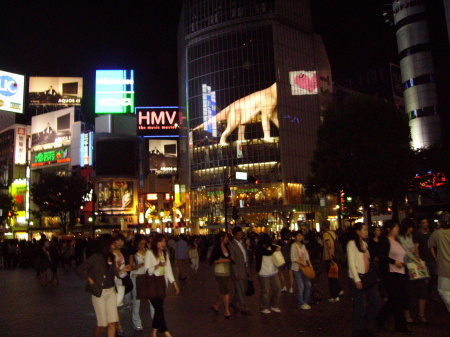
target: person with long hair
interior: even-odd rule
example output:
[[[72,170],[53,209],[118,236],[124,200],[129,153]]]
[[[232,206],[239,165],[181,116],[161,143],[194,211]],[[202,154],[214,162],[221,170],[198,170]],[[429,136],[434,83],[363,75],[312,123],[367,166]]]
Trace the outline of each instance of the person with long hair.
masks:
[[[135,254],[131,254],[129,257],[129,263],[131,267],[131,271],[130,275],[133,283],[132,296],[133,296],[132,303],[132,318],[133,326],[134,330],[139,331],[143,330],[142,323],[139,312],[141,300],[137,299],[137,295],[136,280],[137,275],[141,275],[145,274],[145,269],[144,262],[145,256],[147,249],[147,241],[145,236],[138,234],[135,238]],[[154,317],[154,309],[149,300],[151,318]]]
[[[417,320],[424,324],[428,324],[425,313],[427,289],[427,279],[420,279],[418,280],[408,280],[407,284],[408,298],[404,301],[405,308],[404,313],[407,323],[414,323],[414,320],[411,316],[410,309],[418,304],[418,315]],[[409,261],[417,259],[419,255],[418,250],[413,240],[413,234],[415,223],[409,217],[402,220],[398,237],[400,242],[407,253],[409,257]]]
[[[281,247],[273,244],[272,238],[266,234],[262,234],[259,239],[255,251],[255,267],[258,274],[258,277],[261,289],[260,298],[260,309],[262,314],[270,314],[272,311],[276,313],[282,313],[279,307],[281,291],[281,281],[278,273],[278,269],[273,261],[272,256],[275,251],[281,251]]]
[[[77,269],[77,273],[83,281],[88,281],[88,285],[85,290],[92,294],[92,301],[97,320],[97,323],[94,329],[93,337],[99,337],[106,326],[107,328],[107,337],[115,337],[116,333],[116,324],[119,320],[117,308],[117,302],[114,278],[116,274],[116,270],[114,262],[115,257],[112,253],[113,237],[109,234],[103,234],[98,237],[95,243],[95,250],[94,254],[81,264]]]
[[[311,281],[303,273],[300,266],[311,266],[311,264],[308,252],[303,242],[303,231],[295,231],[292,233],[292,237],[294,240],[290,248],[290,259],[292,262],[291,267],[294,278],[296,282],[298,293],[298,299],[297,304],[300,309],[307,310],[311,309],[311,306],[308,304],[311,293]]]
[[[365,241],[368,237],[368,228],[365,223],[354,223],[352,237],[347,245],[348,266],[350,282],[350,288],[353,300],[353,336],[374,336],[374,327],[377,313],[381,304],[378,287],[374,285],[370,288],[364,289],[359,275],[368,273],[370,269],[370,256],[367,243]]]
[[[380,267],[381,274],[388,296],[388,300],[378,313],[377,319],[377,323],[383,327],[390,316],[394,317],[395,332],[400,333],[409,334],[413,333],[406,327],[406,320],[403,313],[405,299],[407,296],[406,285],[407,287],[408,277],[404,263],[406,252],[398,240],[399,226],[394,220],[386,220],[383,225],[385,235],[380,238],[381,242],[379,251]]]
[[[220,289],[220,293],[215,303],[210,307],[217,315],[219,312],[219,307],[222,302],[224,305],[226,319],[232,319],[235,317],[230,314],[230,292],[231,274],[230,263],[233,263],[228,245],[229,241],[229,237],[226,232],[220,231],[216,238],[216,243],[211,253],[209,264],[214,266],[214,274]]]
[[[173,273],[169,255],[166,251],[167,241],[164,234],[158,234],[152,238],[150,250],[146,251],[144,259],[144,267],[149,275],[154,275],[157,277],[163,276],[164,278],[166,288],[169,284],[169,283],[174,285],[176,295],[178,295],[180,290],[175,280]],[[160,298],[151,299],[151,303],[155,310],[152,322],[152,336],[156,337],[158,331],[163,332],[166,337],[171,337],[166,324],[164,312],[164,297]]]
[[[50,266],[50,258],[49,249],[50,243],[46,238],[40,240],[39,243],[38,265],[39,280],[41,285],[42,286],[48,286],[47,273],[48,270]]]

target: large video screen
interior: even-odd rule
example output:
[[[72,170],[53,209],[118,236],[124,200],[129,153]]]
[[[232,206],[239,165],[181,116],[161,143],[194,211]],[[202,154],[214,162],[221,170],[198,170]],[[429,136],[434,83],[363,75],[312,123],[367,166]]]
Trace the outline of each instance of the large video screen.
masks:
[[[138,165],[137,152],[137,143],[135,139],[114,139],[109,138],[95,141],[95,167],[97,176],[114,176],[137,177],[137,169]]]
[[[28,101],[30,105],[40,105],[53,104],[61,106],[81,106],[83,95],[83,79],[80,77],[29,77],[29,90]]]
[[[19,113],[23,113],[24,89],[24,77],[25,76],[0,70],[0,111],[5,111]]]
[[[134,100],[134,70],[96,70],[95,109],[95,113],[100,114],[110,114],[133,113],[135,105]]]
[[[72,132],[72,125],[74,121],[74,107],[63,109],[32,117],[31,130],[32,146],[35,146],[51,144],[56,147],[57,147],[71,140]]]
[[[169,177],[177,173],[177,159],[178,153],[177,140],[159,139],[149,139],[149,149],[150,171],[156,174],[157,176],[162,177],[166,176]]]

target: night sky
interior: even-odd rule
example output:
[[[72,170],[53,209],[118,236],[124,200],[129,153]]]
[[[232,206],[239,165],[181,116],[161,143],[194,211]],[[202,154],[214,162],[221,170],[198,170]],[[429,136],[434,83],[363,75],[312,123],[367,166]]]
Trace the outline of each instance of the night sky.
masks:
[[[159,0],[129,1],[62,1],[56,2],[32,1],[4,1],[0,15],[0,69],[30,76],[63,76],[84,78],[84,94],[83,113],[93,116],[95,69],[135,69],[136,106],[161,105],[177,105],[178,91],[177,84],[177,29],[181,7],[181,0]],[[383,1],[345,1],[311,0],[313,7],[314,29],[322,35],[331,62],[334,79],[345,77],[357,68],[366,68],[378,63],[396,62],[395,31],[385,23],[382,15]]]

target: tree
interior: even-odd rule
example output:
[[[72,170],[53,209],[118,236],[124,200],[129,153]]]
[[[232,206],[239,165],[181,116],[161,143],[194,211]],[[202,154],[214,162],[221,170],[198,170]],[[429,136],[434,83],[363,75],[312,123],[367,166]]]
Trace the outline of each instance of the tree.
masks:
[[[40,212],[60,217],[61,224],[66,234],[70,226],[74,225],[75,216],[79,210],[81,206],[85,204],[84,197],[89,193],[89,187],[85,179],[81,176],[77,175],[63,176],[52,173],[42,175],[39,181],[31,185],[30,189],[32,201],[39,207]]]
[[[311,165],[313,175],[310,184],[318,188],[324,188],[330,193],[339,193],[342,189],[348,195],[359,198],[370,218],[370,206],[375,199],[393,200],[395,209],[396,202],[406,194],[409,179],[414,176],[415,168],[413,151],[410,145],[410,131],[406,115],[400,111],[392,104],[372,96],[350,96],[344,101],[332,104],[324,113],[324,121],[318,131],[317,145]]]
[[[14,199],[11,195],[7,194],[0,194],[0,209],[2,210],[2,214],[0,216],[0,223],[4,223],[2,222],[7,219],[9,216],[13,217],[17,215],[15,211],[15,204]]]

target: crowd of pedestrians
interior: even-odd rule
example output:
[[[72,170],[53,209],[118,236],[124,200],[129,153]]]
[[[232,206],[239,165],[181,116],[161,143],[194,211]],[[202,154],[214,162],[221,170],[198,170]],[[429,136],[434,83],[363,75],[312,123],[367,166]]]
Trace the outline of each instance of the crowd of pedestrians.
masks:
[[[11,240],[2,243],[0,264],[2,268],[35,267],[38,282],[43,286],[59,284],[58,269],[69,271],[75,267],[81,279],[87,282],[86,290],[92,294],[92,301],[97,320],[92,336],[99,336],[106,327],[108,336],[124,336],[118,306],[129,305],[132,312],[132,323],[136,331],[143,330],[140,308],[140,303],[148,298],[139,298],[138,279],[147,274],[161,280],[163,290],[172,284],[177,295],[181,285],[199,272],[199,261],[208,261],[214,271],[218,293],[210,308],[217,316],[223,309],[223,317],[229,321],[241,315],[256,315],[247,304],[247,296],[259,296],[259,315],[279,314],[281,293],[294,293],[298,310],[312,310],[325,299],[336,305],[344,294],[342,282],[348,282],[354,309],[353,318],[353,336],[376,336],[377,328],[381,330],[389,318],[393,316],[395,333],[411,334],[411,323],[430,324],[425,305],[439,293],[450,312],[450,224],[444,220],[439,229],[431,228],[429,221],[424,219],[404,219],[400,225],[393,220],[385,221],[383,227],[370,227],[359,222],[343,231],[332,231],[327,221],[322,223],[322,231],[291,231],[284,229],[279,233],[245,233],[241,227],[233,227],[232,234],[222,232],[207,236],[169,236],[155,233],[149,236],[140,235],[125,237],[121,234],[102,235],[95,240],[78,238],[55,239],[49,240],[43,235],[40,240],[18,242]],[[148,300],[154,336],[159,332],[171,336],[165,320],[164,295]],[[410,261],[425,261],[428,277],[414,279],[408,270]],[[328,297],[318,286],[318,280],[324,273],[328,279]],[[257,275],[260,291],[256,293],[252,278],[253,273]],[[376,282],[367,286],[367,275],[376,274]],[[343,279],[338,268],[348,269],[348,280]],[[344,260],[339,256],[343,248],[347,254]],[[307,273],[308,268],[313,270],[313,274]]]

